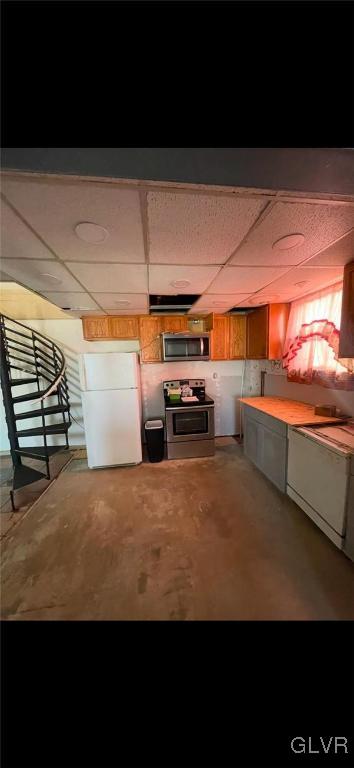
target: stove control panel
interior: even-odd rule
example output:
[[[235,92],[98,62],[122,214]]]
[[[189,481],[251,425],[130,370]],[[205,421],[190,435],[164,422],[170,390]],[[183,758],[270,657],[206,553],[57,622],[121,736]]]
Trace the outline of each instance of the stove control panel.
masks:
[[[163,386],[164,394],[165,398],[169,396],[169,390],[179,388],[183,389],[189,387],[193,391],[193,395],[195,395],[202,399],[205,397],[205,379],[183,379],[181,380],[174,380],[163,382]]]

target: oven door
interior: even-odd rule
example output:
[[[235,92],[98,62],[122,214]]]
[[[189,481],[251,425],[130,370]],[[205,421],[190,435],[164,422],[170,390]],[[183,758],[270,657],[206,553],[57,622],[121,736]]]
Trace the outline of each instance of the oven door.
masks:
[[[192,440],[210,439],[214,439],[214,405],[204,405],[206,406],[190,407],[182,408],[182,407],[166,409],[167,442],[184,442]]]

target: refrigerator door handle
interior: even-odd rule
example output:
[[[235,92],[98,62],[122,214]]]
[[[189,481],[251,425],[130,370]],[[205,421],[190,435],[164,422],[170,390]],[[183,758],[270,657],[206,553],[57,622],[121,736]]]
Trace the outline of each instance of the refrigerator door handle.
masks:
[[[81,359],[81,373],[82,383],[84,391],[88,391],[87,390],[86,373],[85,360],[83,356]]]

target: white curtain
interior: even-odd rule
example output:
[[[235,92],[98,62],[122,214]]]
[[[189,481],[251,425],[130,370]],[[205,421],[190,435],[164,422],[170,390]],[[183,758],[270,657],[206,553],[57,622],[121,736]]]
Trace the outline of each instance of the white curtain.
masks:
[[[348,389],[354,389],[354,359],[339,360],[338,355],[343,284],[339,283],[324,290],[315,293],[292,303],[288,323],[283,359],[283,366],[287,368],[288,380],[307,383],[318,383],[328,387]]]

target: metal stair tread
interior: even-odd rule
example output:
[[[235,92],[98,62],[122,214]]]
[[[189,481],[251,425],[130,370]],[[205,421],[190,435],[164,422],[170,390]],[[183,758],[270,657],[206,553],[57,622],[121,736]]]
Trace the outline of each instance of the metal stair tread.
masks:
[[[70,424],[62,422],[54,425],[48,425],[45,427],[36,427],[28,429],[21,430],[17,430],[17,437],[38,436],[45,435],[62,434],[66,433]]]
[[[22,402],[27,401],[32,399],[35,400],[42,396],[45,392],[47,390],[38,390],[18,396],[12,398],[13,403]]]
[[[23,457],[23,456],[33,458],[41,459],[45,460],[54,454],[64,450],[68,450],[68,446],[64,445],[58,446],[47,446],[47,450],[44,446],[34,446],[32,447],[28,446],[21,448],[15,450],[15,454],[16,453]]]
[[[15,414],[15,420],[17,421],[28,418],[34,418],[43,414],[46,415],[60,413],[69,412],[69,405],[63,405],[57,404],[59,405],[48,406],[43,408],[43,412],[41,408],[29,411],[25,411],[21,413]]]
[[[46,479],[46,475],[39,471],[31,467],[22,465],[14,467],[13,486],[13,490],[16,490],[39,480]]]
[[[31,377],[31,378],[15,379],[10,382],[11,386],[17,386],[25,384],[34,383],[36,383],[38,379],[36,378],[38,377]]]

